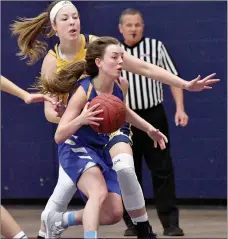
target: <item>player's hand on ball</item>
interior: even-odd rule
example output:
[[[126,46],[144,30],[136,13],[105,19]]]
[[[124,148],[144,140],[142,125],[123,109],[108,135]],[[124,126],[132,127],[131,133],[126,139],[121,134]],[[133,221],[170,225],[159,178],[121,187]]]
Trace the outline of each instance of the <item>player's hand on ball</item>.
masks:
[[[103,112],[102,108],[101,110],[96,110],[96,108],[100,105],[99,103],[94,105],[93,106],[89,108],[89,104],[91,103],[87,102],[83,110],[80,115],[81,119],[81,123],[84,125],[95,125],[99,126],[99,121],[102,121],[103,119],[104,118],[95,117],[99,114]]]
[[[166,148],[166,145],[164,144],[168,143],[168,140],[166,136],[157,129],[153,127],[151,127],[147,132],[148,136],[154,141],[154,147],[157,148],[158,143],[159,145],[162,150]]]

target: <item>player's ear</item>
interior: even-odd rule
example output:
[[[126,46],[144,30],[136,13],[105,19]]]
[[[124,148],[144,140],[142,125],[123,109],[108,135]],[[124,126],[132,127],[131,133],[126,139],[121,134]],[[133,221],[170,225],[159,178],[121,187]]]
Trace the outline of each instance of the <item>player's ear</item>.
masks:
[[[95,63],[99,69],[100,65],[101,67],[101,59],[100,58],[96,58],[95,61]]]

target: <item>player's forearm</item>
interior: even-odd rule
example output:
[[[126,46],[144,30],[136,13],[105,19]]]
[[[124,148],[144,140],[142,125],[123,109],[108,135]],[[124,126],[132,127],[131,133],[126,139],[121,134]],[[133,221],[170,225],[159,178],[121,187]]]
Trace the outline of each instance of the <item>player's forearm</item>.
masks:
[[[172,86],[170,86],[171,91],[176,105],[176,110],[183,110],[184,112],[184,99],[183,90],[179,88]]]
[[[154,65],[142,60],[138,59],[138,58],[128,54],[129,53],[125,53],[124,58],[124,69],[133,73],[145,76],[146,77],[151,78],[155,80],[157,80],[165,84],[175,86],[182,89],[187,89],[188,85],[188,82],[177,76],[158,66]]]
[[[127,106],[126,113],[126,121],[135,127],[145,132],[149,132],[147,131],[152,127],[154,127],[138,115],[132,110],[128,107]]]
[[[55,140],[57,144],[64,142],[66,140],[76,132],[82,125],[80,116],[78,116],[78,117],[66,124],[59,124],[55,134]]]
[[[23,100],[25,100],[25,99],[29,94],[29,93],[19,87],[9,80],[3,76],[1,76],[1,90],[18,97]]]

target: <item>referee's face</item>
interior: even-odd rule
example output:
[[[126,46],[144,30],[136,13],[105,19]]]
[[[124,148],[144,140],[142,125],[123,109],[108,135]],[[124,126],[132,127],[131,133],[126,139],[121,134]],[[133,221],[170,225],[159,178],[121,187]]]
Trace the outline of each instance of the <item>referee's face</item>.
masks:
[[[120,33],[123,35],[125,44],[132,46],[136,44],[141,40],[143,36],[144,26],[143,21],[140,15],[139,14],[136,14],[132,15],[127,15],[123,16],[122,22],[119,26]]]

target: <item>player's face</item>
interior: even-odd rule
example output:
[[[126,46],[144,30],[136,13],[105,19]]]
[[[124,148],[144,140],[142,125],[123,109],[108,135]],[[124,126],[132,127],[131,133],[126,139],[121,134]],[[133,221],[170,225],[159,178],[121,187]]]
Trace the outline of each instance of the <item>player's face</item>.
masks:
[[[78,13],[76,9],[77,8],[71,7],[73,6],[69,6],[61,9],[59,11],[56,16],[56,23],[54,27],[53,25],[54,31],[55,29],[59,37],[61,41],[61,39],[74,40],[80,35],[80,21]]]
[[[106,48],[105,53],[103,59],[100,59],[99,71],[101,71],[105,74],[109,76],[114,79],[120,77],[123,65],[123,61],[124,51],[119,45],[110,45]]]
[[[141,40],[143,36],[144,26],[143,21],[140,15],[138,14],[134,14],[136,15],[127,15],[123,16],[123,20],[122,24],[119,24],[119,30],[120,32],[123,36],[125,42],[131,46],[135,45],[136,44]]]

